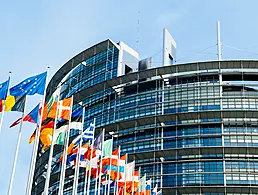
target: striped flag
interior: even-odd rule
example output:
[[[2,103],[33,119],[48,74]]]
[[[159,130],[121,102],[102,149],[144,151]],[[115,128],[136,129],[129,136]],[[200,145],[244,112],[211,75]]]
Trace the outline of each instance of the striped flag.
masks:
[[[86,143],[85,144],[81,146],[80,153],[80,165],[78,166],[84,167],[88,166],[87,165],[86,161],[84,160],[84,156],[83,158],[85,151],[86,153],[89,147],[89,143],[88,142]],[[70,164],[75,166],[76,164],[76,158],[79,151],[79,146],[76,147],[76,148],[72,150],[72,154],[67,158],[67,164]]]
[[[80,143],[81,138],[83,141],[92,140],[94,135],[95,127],[95,119],[94,122],[90,124],[88,128],[75,138],[73,140],[70,144],[67,151],[67,155],[71,154],[73,149],[79,145]],[[59,159],[58,162],[60,162],[62,160],[63,156],[63,154],[62,154]]]
[[[31,112],[24,117],[23,121],[27,121],[33,123],[37,123],[39,111],[39,108],[40,104],[38,104]],[[11,128],[19,124],[22,120],[22,118],[20,118],[16,120],[10,127]]]
[[[82,130],[82,112],[83,114],[82,109],[80,109],[72,113],[71,120],[71,122],[69,126],[69,121],[67,120],[62,119],[57,123],[55,133],[54,131],[55,137],[54,135],[55,139],[54,143],[58,145],[64,145],[65,135],[69,127],[71,128],[69,129],[75,129]]]

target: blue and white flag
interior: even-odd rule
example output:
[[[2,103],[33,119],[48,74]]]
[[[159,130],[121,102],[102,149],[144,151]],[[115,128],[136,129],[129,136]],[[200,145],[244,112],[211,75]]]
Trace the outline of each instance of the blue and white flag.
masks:
[[[154,189],[152,191],[151,195],[157,195],[157,184]]]
[[[93,140],[94,138],[95,125],[95,121],[94,119],[93,123],[91,123],[87,129],[82,133],[82,136],[83,140]]]
[[[82,134],[78,135],[72,142],[71,144],[73,144],[73,147],[77,145],[79,145],[81,138],[83,141],[92,140],[93,140],[94,136],[95,126],[95,122],[94,122],[90,124],[87,129],[82,132]]]

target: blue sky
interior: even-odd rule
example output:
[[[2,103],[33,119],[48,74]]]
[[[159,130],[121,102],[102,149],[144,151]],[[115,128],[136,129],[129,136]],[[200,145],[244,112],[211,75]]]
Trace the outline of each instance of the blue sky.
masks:
[[[121,40],[133,48],[137,47],[136,42],[139,36],[139,52],[141,58],[152,56],[154,60],[154,66],[160,65],[161,60],[159,55],[162,47],[162,29],[166,26],[177,42],[177,55],[178,63],[194,61],[216,60],[216,21],[221,20],[221,38],[223,44],[231,46],[255,53],[256,54],[235,50],[223,45],[222,49],[222,59],[256,59],[258,55],[258,41],[257,12],[258,2],[254,0],[243,1],[239,0],[218,0],[214,1],[200,0],[161,0],[157,1],[143,0],[117,1],[119,0],[99,1],[79,0],[75,1],[59,0],[30,1],[26,0],[20,1],[8,1],[0,0],[0,68],[0,82],[7,79],[9,71],[12,71],[11,85],[13,85],[27,77],[45,71],[47,66],[51,66],[50,77],[63,64],[79,52],[96,43],[109,38],[117,42]],[[18,132],[18,127],[9,130],[9,125],[21,115],[13,112],[5,114],[2,132],[0,136],[0,195],[7,193]],[[26,123],[23,128],[23,133],[14,184],[13,195],[25,194],[32,145],[27,144],[30,135],[36,126]],[[28,98],[27,111],[33,108],[40,99],[40,95]],[[138,30],[137,26],[138,19],[140,23]],[[204,51],[207,47],[211,48]]]

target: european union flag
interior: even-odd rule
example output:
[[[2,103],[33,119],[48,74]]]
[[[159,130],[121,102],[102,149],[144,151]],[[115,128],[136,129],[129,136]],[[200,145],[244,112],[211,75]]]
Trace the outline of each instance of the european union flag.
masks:
[[[7,94],[8,91],[10,78],[8,80],[0,84],[0,100],[6,100]]]
[[[14,96],[18,96],[33,95],[37,93],[38,94],[43,95],[45,90],[45,86],[46,80],[47,72],[44,72],[44,73],[31,77],[28,78],[21,82],[15,86],[11,88],[10,89],[10,95]]]

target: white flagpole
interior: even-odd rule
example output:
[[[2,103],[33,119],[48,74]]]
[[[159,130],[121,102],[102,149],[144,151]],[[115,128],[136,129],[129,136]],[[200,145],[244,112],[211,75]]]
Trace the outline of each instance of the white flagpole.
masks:
[[[76,158],[76,162],[75,171],[74,177],[73,188],[73,193],[71,194],[75,195],[77,194],[78,182],[79,175],[80,165],[80,159],[81,151],[82,143],[83,141],[82,136],[84,129],[84,122],[85,108],[83,108],[82,119],[82,129],[80,134],[81,136],[78,150]]]
[[[1,133],[3,121],[5,110],[6,104],[6,100],[4,100],[4,104],[2,108],[2,111],[0,123],[0,135]],[[8,77],[9,81],[7,91],[7,96],[8,94],[10,84],[11,74],[11,70],[9,73],[9,79]]]
[[[93,144],[94,140],[92,140],[92,142],[90,146],[91,151],[89,152],[91,152],[90,156],[89,165],[89,171],[87,170],[88,166],[87,164],[86,169],[86,175],[84,185],[84,192],[83,194],[85,195],[86,194],[88,195],[88,191],[90,190],[91,174],[91,166],[92,156],[93,150],[92,152],[93,148]]]
[[[134,173],[135,169],[135,164],[134,167],[132,174],[132,195],[134,195],[134,175],[135,177]]]
[[[89,163],[90,162],[86,161],[85,175],[84,184],[84,193],[82,194],[86,195],[87,184],[88,178],[88,171]],[[91,149],[91,144],[89,141],[89,146]]]
[[[30,168],[28,178],[26,190],[26,195],[30,195],[31,194],[31,190],[33,181],[35,166],[35,162],[33,161],[36,161],[37,151],[38,146],[39,142],[39,139],[37,139],[37,135],[39,138],[39,134],[38,136],[40,129],[39,131],[40,128],[38,127],[40,127],[39,122],[40,121],[39,117],[41,117],[40,113],[39,115],[38,113],[38,119],[37,123],[35,139],[34,141],[32,154],[31,159]],[[40,106],[42,106],[42,102],[41,100]]]
[[[89,174],[87,184],[87,195],[89,195],[90,188],[91,176],[92,159],[93,153],[93,148],[94,140],[92,140],[92,144],[90,158],[90,159]],[[86,194],[86,186],[84,189],[84,195]],[[96,125],[96,120],[94,117],[94,125]],[[93,138],[95,134],[95,129],[94,127]],[[85,187],[86,185],[86,180],[85,182]]]
[[[125,174],[125,178],[124,189],[124,195],[126,195],[126,176],[127,162],[127,157],[128,157],[126,152],[125,168],[124,170]]]
[[[98,191],[98,195],[100,195],[100,188],[101,180],[102,170],[102,166],[103,152],[104,147],[103,146],[105,134],[105,129],[103,129],[103,135],[102,146],[101,153],[100,168],[99,178]]]
[[[110,162],[109,173],[108,186],[108,195],[110,194],[110,180],[111,172],[112,168],[111,170],[112,163],[112,159],[113,147],[113,135],[112,138],[112,144],[111,149],[112,149]]]
[[[51,168],[53,156],[54,145],[55,137],[55,133],[57,120],[58,110],[58,104],[60,97],[60,90],[58,89],[57,105],[55,118],[54,121],[54,127],[52,135],[52,139],[50,148],[49,155],[47,170],[45,183],[44,190],[44,195],[48,195],[48,191],[51,173]],[[57,87],[59,88],[62,86],[60,85]]]
[[[99,169],[97,167],[96,178],[95,182],[94,195],[98,194],[97,193],[97,188],[98,184],[97,186],[98,182],[97,184],[98,180],[99,175],[98,177],[99,174],[98,171]]]
[[[107,185],[104,185],[104,195],[106,195],[107,191]],[[107,180],[107,175],[105,175],[105,182]],[[107,183],[105,183],[105,184],[106,184]]]
[[[145,178],[144,191],[144,195],[146,195],[146,172],[144,176]]]
[[[31,195],[31,193],[33,182],[34,177],[35,167],[37,156],[38,149],[40,136],[40,132],[42,123],[44,110],[45,106],[45,100],[46,96],[47,84],[48,76],[50,67],[47,67],[47,73],[45,87],[44,93],[41,104],[41,112],[39,116],[37,117],[39,117],[38,122],[39,120],[38,129],[37,128],[36,132],[33,149],[32,157],[28,179],[26,191],[26,195]]]
[[[6,103],[6,100],[4,100],[4,104],[2,108],[2,110],[0,122],[0,133],[1,135],[2,125],[4,116]],[[1,101],[1,100],[0,99],[0,101]]]
[[[141,174],[141,167],[139,167],[139,179],[138,177],[139,183],[138,190],[136,191],[140,192],[139,187],[140,189],[141,182],[140,184]]]
[[[23,120],[25,116],[26,105],[27,97],[25,96],[24,108],[22,116],[22,121],[21,119],[20,127],[18,135],[17,143],[16,148],[14,159],[12,171],[9,185],[8,194],[9,195],[11,195],[13,186],[14,175],[15,173],[16,167],[18,156],[20,144],[21,139],[22,131]]]
[[[118,172],[115,185],[114,190],[114,195],[117,195],[118,194],[118,190],[119,186],[118,183],[119,185],[119,181],[120,167],[120,145],[119,147],[118,162]]]
[[[63,195],[64,182],[65,178],[66,166],[67,156],[67,152],[69,144],[69,139],[70,129],[72,113],[73,101],[73,95],[71,98],[70,113],[68,125],[68,129],[67,127],[65,138],[66,137],[64,144],[64,148],[63,155],[61,171],[59,186],[58,195]]]

